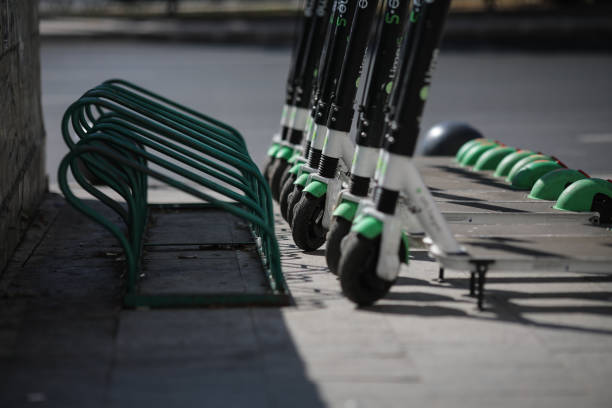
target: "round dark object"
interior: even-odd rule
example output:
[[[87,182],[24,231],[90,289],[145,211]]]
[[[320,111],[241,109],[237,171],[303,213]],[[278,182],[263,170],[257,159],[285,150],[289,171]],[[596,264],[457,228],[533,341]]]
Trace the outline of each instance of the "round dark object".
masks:
[[[278,202],[280,195],[280,181],[283,175],[289,168],[289,164],[287,160],[283,159],[277,158],[274,163],[271,167],[269,173],[270,181],[269,183],[273,198]]]
[[[448,121],[440,123],[432,127],[427,133],[421,146],[421,154],[425,156],[454,156],[462,145],[470,140],[478,138],[483,138],[482,134],[477,130],[468,124],[461,122]]]
[[[338,275],[338,266],[341,254],[341,241],[350,231],[352,224],[351,222],[342,217],[333,217],[331,223],[330,229],[327,238],[327,242],[325,254],[328,267],[332,273]]]
[[[289,197],[294,188],[293,182],[295,181],[296,177],[294,174],[287,172],[285,173],[289,176],[283,179],[286,179],[282,185],[281,192],[279,199],[279,203],[280,211],[282,216],[285,221],[289,222],[288,215],[289,201]]]
[[[316,250],[325,243],[327,230],[322,225],[322,219],[324,214],[325,204],[325,195],[320,197],[316,197],[309,193],[304,193],[298,203],[295,207],[292,222],[292,234],[295,244],[301,249],[305,251],[312,251]]]
[[[338,265],[338,273],[340,277],[341,288],[345,296],[355,303],[360,306],[369,306],[386,295],[395,281],[389,281],[379,278],[376,273],[376,267],[378,260],[380,249],[381,236],[379,235],[373,239],[367,238],[355,232],[351,232],[345,239],[347,240]]]

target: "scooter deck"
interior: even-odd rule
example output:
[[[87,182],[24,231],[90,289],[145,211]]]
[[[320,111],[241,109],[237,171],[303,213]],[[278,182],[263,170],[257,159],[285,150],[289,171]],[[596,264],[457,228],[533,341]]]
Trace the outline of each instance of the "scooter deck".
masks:
[[[457,270],[463,270],[473,272],[478,264],[486,264],[489,271],[523,271],[536,270],[598,273],[612,273],[612,236],[553,236],[523,235],[509,236],[500,234],[484,237],[457,236],[457,239],[469,256],[448,255],[440,253],[435,246],[430,247],[430,251],[436,258],[442,267]]]

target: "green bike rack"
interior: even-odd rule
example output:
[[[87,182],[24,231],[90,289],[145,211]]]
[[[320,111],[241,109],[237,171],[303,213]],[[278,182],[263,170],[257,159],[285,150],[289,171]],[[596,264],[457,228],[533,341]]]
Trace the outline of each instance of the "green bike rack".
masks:
[[[238,131],[222,122],[192,110],[168,99],[123,80],[113,79],[88,91],[67,109],[62,121],[62,135],[70,150],[59,165],[58,178],[61,190],[71,205],[100,224],[117,238],[125,254],[127,273],[127,288],[124,300],[126,306],[168,307],[206,305],[285,305],[290,303],[290,295],[281,270],[279,247],[275,236],[271,194],[268,185],[249,155],[244,140]],[[196,207],[221,209],[248,222],[271,289],[264,293],[228,293],[216,294],[180,293],[164,295],[139,293],[138,287],[146,226],[151,206],[147,201],[149,179],[154,179],[204,201]],[[68,181],[69,170],[73,175],[77,183],[98,200],[119,215],[124,225],[114,223],[80,199],[71,190]],[[92,184],[93,177],[125,199],[125,206],[114,200],[97,185]]]

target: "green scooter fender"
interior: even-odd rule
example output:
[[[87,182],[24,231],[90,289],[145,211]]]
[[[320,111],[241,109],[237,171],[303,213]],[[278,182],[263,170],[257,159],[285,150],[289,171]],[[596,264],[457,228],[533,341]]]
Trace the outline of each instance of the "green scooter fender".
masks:
[[[474,171],[480,171],[495,170],[498,165],[506,156],[515,152],[516,148],[505,146],[499,146],[485,152],[485,153],[480,156],[473,168]]]
[[[296,175],[298,174],[301,168],[304,164],[305,163],[297,163],[299,164],[294,164],[289,171],[289,173]]]
[[[309,174],[305,173],[304,173],[300,175],[293,184],[295,185],[299,185],[303,187],[306,186]]]
[[[555,161],[549,160],[539,160],[530,163],[520,169],[514,176],[511,181],[512,188],[522,190],[530,190],[539,178],[552,171],[562,168],[562,165]]]
[[[281,146],[277,143],[275,143],[270,146],[267,152],[267,155],[273,157],[276,155]]]
[[[553,201],[558,199],[560,194],[570,185],[576,181],[588,178],[588,176],[579,170],[569,169],[564,168],[552,171],[539,178],[533,186],[528,197],[532,199],[547,200]]]
[[[510,154],[503,159],[498,165],[494,174],[495,177],[506,177],[509,173],[512,168],[516,163],[522,159],[536,153],[528,150],[518,150],[515,152]]]
[[[358,204],[351,201],[343,200],[333,211],[332,215],[336,217],[340,217],[350,222],[354,219],[357,210]]]
[[[327,189],[327,184],[317,180],[313,180],[305,187],[303,191],[312,195],[318,198],[323,196],[326,193]]]
[[[292,157],[294,149],[290,147],[286,146],[281,146],[277,152],[275,156],[277,159],[281,159],[288,160]]]
[[[562,192],[553,208],[561,210],[584,212],[593,211],[593,204],[595,197],[600,194],[608,197],[608,200],[612,200],[612,183],[606,180],[594,178],[586,178],[573,183]],[[603,219],[602,222],[609,222],[609,220]]]
[[[351,228],[351,230],[369,239],[373,239],[380,235],[383,229],[383,225],[382,221],[372,216],[361,216],[356,219]]]

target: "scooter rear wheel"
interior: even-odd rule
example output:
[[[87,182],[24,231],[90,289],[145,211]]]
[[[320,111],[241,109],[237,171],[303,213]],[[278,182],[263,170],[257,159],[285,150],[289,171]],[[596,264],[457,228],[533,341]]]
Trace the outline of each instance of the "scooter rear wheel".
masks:
[[[325,255],[328,267],[332,273],[338,275],[338,266],[341,254],[341,244],[342,240],[350,231],[352,222],[342,217],[333,217],[331,223],[330,229],[327,236],[327,242]]]
[[[304,251],[314,251],[324,244],[327,231],[322,225],[322,220],[325,208],[325,195],[317,197],[309,193],[304,193],[295,208],[292,221],[292,234],[295,244]]]
[[[345,296],[355,303],[360,306],[369,306],[386,295],[395,281],[387,281],[377,276],[376,272],[376,268],[380,252],[380,247],[381,239],[380,235],[372,240],[352,231],[346,238],[345,246],[340,259],[338,270],[342,290]]]

